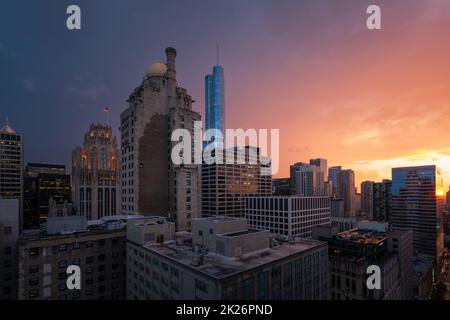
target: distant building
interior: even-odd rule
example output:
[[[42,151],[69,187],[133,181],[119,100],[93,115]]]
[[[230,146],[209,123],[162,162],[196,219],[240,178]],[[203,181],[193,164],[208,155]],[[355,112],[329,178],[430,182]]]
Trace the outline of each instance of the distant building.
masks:
[[[125,249],[126,221],[136,217],[119,216],[105,217],[98,221],[87,222],[86,217],[78,215],[72,216],[49,216],[47,223],[47,232],[29,230],[22,235],[19,240],[19,300],[26,300],[121,300],[125,299],[125,268],[126,258]],[[81,290],[68,290],[66,282],[69,275],[66,272],[68,265],[78,265],[81,270]]]
[[[325,194],[324,173],[318,165],[311,164],[299,162],[290,166],[290,174],[291,190],[291,194],[295,195],[310,196],[317,196]]]
[[[340,198],[344,200],[344,215],[347,217],[355,216],[358,210],[357,210],[355,202],[355,175],[353,170],[342,170],[341,166],[334,167],[330,167],[329,172],[329,181],[331,181],[333,189],[333,194],[336,198]]]
[[[223,67],[219,65],[219,60],[213,68],[213,73],[205,76],[205,131],[211,129],[217,129],[224,134],[225,130],[225,84]],[[208,143],[211,141],[211,137],[207,137],[205,142]]]
[[[8,120],[6,125],[0,129],[0,198],[7,199],[19,199],[19,227],[21,231],[23,227],[23,169],[24,147],[23,139],[21,135],[16,133],[9,125]]]
[[[373,188],[373,219],[379,221],[390,221],[391,214],[392,198],[392,180],[384,180],[381,182],[374,183]]]
[[[17,300],[18,289],[17,285],[18,281],[17,264],[18,264],[17,245],[19,234],[19,203],[20,199],[2,199],[0,198],[0,300]]]
[[[70,175],[66,174],[66,169],[64,165],[29,163],[25,168],[24,179],[24,228],[27,229],[39,228],[41,224],[44,224],[48,216],[50,197],[57,203],[71,202],[71,188]]]
[[[287,241],[292,241],[298,239],[310,238],[312,235],[312,228],[319,225],[330,225],[330,198],[326,196],[305,197],[301,196],[272,196],[268,197],[260,196],[258,197],[247,197],[245,200],[245,214],[250,228],[266,230],[275,235],[278,240]]]
[[[372,220],[374,215],[373,213],[374,203],[374,184],[376,184],[372,181],[365,181],[361,183],[361,209],[362,213],[367,215],[368,218]]]
[[[272,190],[273,195],[279,196],[283,195],[284,196],[290,195],[291,194],[290,185],[290,178],[281,178],[277,179],[273,179],[272,182]]]
[[[176,59],[177,51],[173,48],[166,48],[166,63],[154,63],[150,66],[141,83],[129,96],[127,109],[121,113],[121,170],[122,192],[122,213],[127,214],[141,214],[147,216],[164,216],[176,223],[177,230],[189,230],[192,219],[197,217],[200,213],[201,177],[201,164],[175,165],[171,160],[172,147],[180,142],[171,140],[171,133],[177,129],[187,129],[194,138],[194,123],[201,120],[200,114],[192,109],[194,101],[186,89],[178,86],[176,75]]]
[[[244,219],[228,217],[211,217],[193,220],[192,233],[174,233],[174,227],[167,222],[148,219],[132,221],[128,224],[127,233],[128,244],[127,255],[127,298],[137,300],[160,299],[242,300],[265,300],[328,299],[328,272],[327,247],[325,243],[309,240],[303,240],[289,244],[277,244],[272,241],[268,231],[249,229]]]
[[[331,217],[345,217],[344,200],[340,198],[331,198],[330,201],[330,209]]]
[[[334,196],[338,196],[339,176],[339,174],[342,169],[342,167],[340,166],[333,166],[335,167],[330,167],[328,170],[328,181],[331,183],[332,187],[332,195]]]
[[[263,157],[260,153],[260,149],[254,147],[248,146],[243,148],[237,147],[228,149],[218,157],[224,156],[222,163],[213,163],[211,164],[203,163],[202,168],[202,216],[224,216],[245,217],[245,207],[244,198],[250,196],[272,196],[270,157],[263,161]],[[241,156],[245,158],[244,163],[240,163],[236,160]],[[226,158],[230,155],[232,157],[227,165]]]
[[[82,147],[76,147],[72,153],[72,198],[77,208],[78,212],[89,220],[96,220],[106,216],[113,216],[121,213],[120,202],[119,161],[119,156],[116,139],[112,134],[111,126],[99,124],[92,124],[89,130],[84,137],[84,142]]]
[[[362,197],[361,193],[355,192],[354,197],[354,210],[355,214],[353,215],[357,215],[361,216],[362,215],[361,213],[362,201]],[[367,218],[369,218],[367,214],[363,215]]]
[[[443,222],[443,215],[444,197],[442,176],[440,169],[433,165],[428,166],[392,168],[392,224],[394,229],[399,230],[412,230],[414,235],[414,248],[417,253],[433,256],[436,262],[440,262],[443,253],[444,245]]]
[[[412,298],[412,232],[388,231],[386,226],[374,225],[368,222],[357,228],[338,233],[334,227],[318,227],[313,230],[314,238],[328,243],[329,249],[329,261],[331,281],[331,300],[406,300]],[[381,272],[381,289],[368,289],[366,282],[368,277],[367,268],[371,265],[377,265]]]
[[[316,159],[312,159],[310,160],[310,164],[315,165],[319,167],[321,172],[323,172],[324,176],[324,181],[328,181],[328,163],[326,159],[318,158]]]

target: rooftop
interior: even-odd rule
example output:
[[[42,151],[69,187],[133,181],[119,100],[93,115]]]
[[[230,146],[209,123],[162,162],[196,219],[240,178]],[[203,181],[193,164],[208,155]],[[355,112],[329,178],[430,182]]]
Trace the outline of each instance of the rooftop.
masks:
[[[326,246],[326,243],[313,240],[300,240],[291,244],[282,244],[278,246],[248,253],[238,257],[227,257],[211,252],[201,255],[194,252],[191,246],[187,245],[177,244],[176,241],[168,241],[162,244],[149,243],[143,246],[145,248],[155,253],[163,256],[194,271],[200,272],[207,276],[217,279],[221,279],[282,259],[289,256],[302,253],[315,248]],[[203,262],[197,264],[193,263],[196,259]]]
[[[47,232],[39,229],[34,229],[24,230],[20,240],[24,241],[51,240],[69,237],[81,237],[89,235],[112,233],[112,232],[125,231],[126,227],[126,220],[137,219],[142,218],[142,216],[136,215],[132,215],[128,216],[124,215],[118,215],[114,216],[105,217],[100,220],[96,220],[88,221],[87,229],[68,233],[69,232],[64,232],[57,234],[47,234]]]
[[[336,235],[336,239],[360,244],[370,244],[377,245],[381,243],[386,240],[386,235],[383,233],[371,230],[363,230],[355,228],[353,229],[341,232]]]

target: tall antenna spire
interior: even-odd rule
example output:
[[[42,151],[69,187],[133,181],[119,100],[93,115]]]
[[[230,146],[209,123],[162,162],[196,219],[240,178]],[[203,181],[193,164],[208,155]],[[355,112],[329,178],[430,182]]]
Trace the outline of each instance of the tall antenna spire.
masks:
[[[219,65],[219,44],[217,41],[217,65]]]

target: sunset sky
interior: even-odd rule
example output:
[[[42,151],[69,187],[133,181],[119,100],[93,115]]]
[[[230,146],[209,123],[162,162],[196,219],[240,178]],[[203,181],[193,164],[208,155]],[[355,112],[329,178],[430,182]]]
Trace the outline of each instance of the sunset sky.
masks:
[[[165,61],[164,50],[168,45],[177,48],[177,74],[179,85],[188,89],[195,100],[195,110],[204,113],[204,76],[211,71],[216,59],[216,42],[220,43],[220,61],[225,70],[227,128],[280,128],[280,177],[288,176],[290,164],[318,157],[327,158],[330,165],[339,165],[356,170],[357,182],[390,178],[390,169],[395,166],[437,164],[443,170],[446,190],[450,181],[450,0],[346,1],[253,0],[215,1],[190,0],[176,1],[50,1],[6,1],[0,13],[0,110],[1,124],[8,115],[12,127],[25,136],[26,161],[64,163],[70,168],[71,151],[82,139],[92,121],[106,121],[101,109],[107,105],[110,110],[110,121],[118,137],[119,115],[127,106],[125,101],[134,88],[139,85],[149,64],[156,61]],[[82,11],[82,31],[67,31],[65,9],[70,4],[79,4]],[[382,11],[382,30],[371,31],[366,28],[366,9],[369,4],[378,4]]]

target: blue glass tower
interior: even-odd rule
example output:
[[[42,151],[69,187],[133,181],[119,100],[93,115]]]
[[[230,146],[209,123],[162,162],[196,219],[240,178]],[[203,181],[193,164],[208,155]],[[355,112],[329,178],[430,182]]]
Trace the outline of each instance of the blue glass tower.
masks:
[[[224,135],[225,125],[225,106],[224,83],[224,74],[222,66],[219,65],[219,60],[217,56],[217,64],[213,68],[213,73],[206,75],[205,80],[205,130],[212,129],[219,129]],[[210,140],[208,138],[208,143]]]

